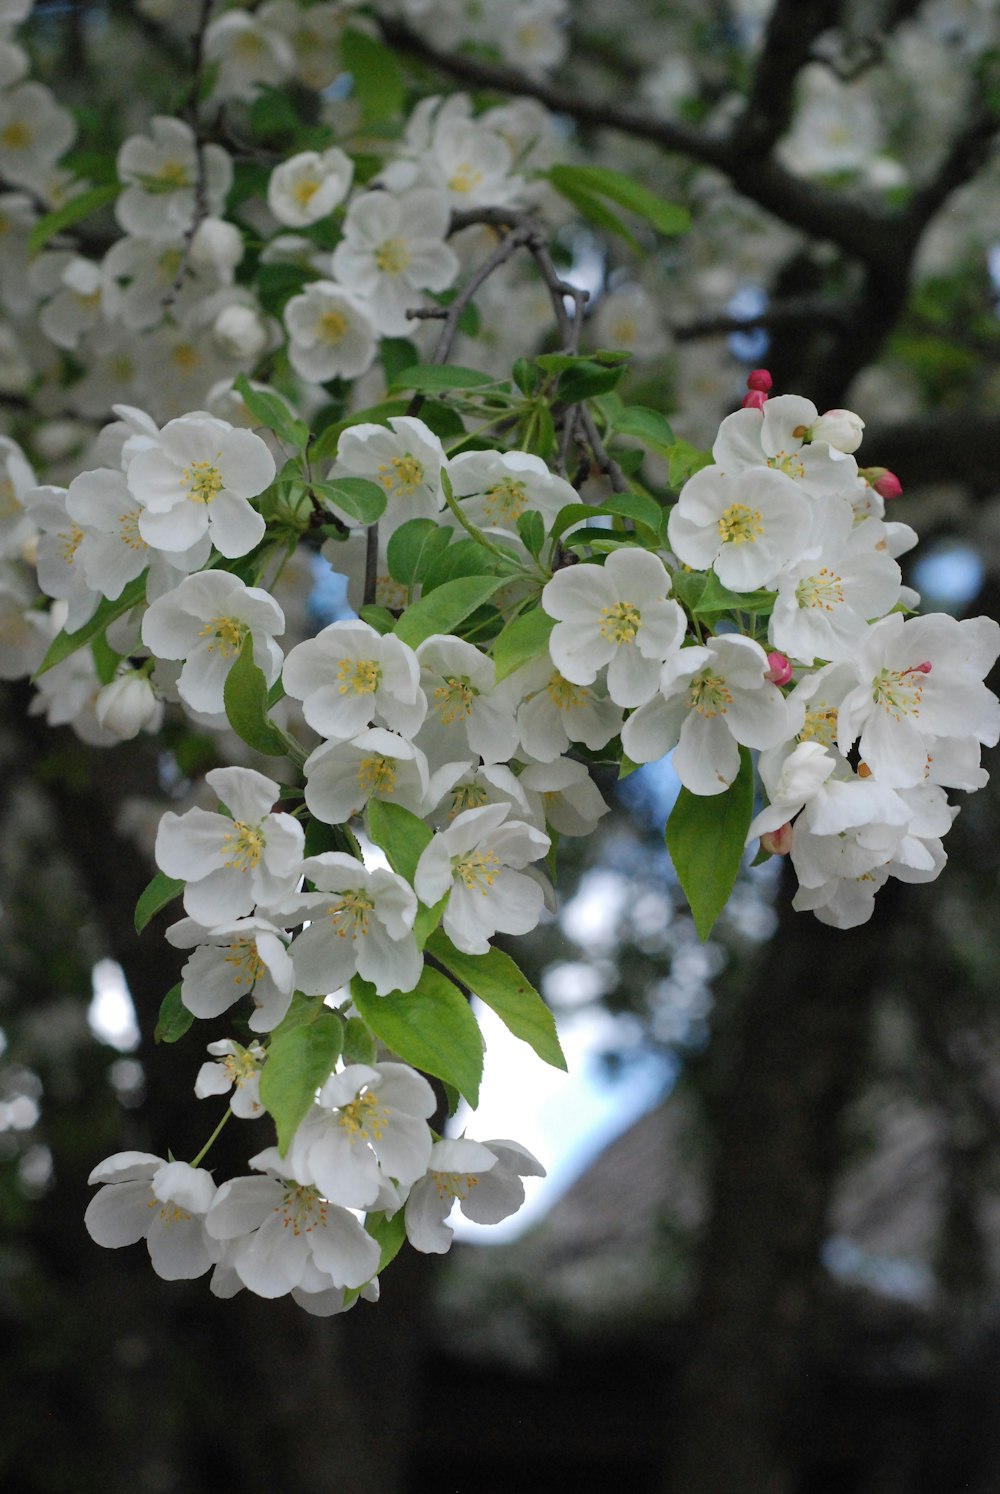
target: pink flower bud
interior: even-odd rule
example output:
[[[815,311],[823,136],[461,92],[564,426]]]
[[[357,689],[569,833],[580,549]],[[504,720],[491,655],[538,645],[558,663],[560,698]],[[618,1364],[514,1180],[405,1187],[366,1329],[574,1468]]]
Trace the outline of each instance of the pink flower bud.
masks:
[[[926,675],[932,672],[932,665],[930,661],[924,661],[912,667],[908,672],[919,672]]]
[[[872,485],[875,490],[883,499],[889,500],[901,497],[903,490],[899,478],[891,471],[883,469],[882,474]]]
[[[759,390],[751,390],[743,397],[742,404],[742,408],[753,408],[762,410],[768,398],[767,394]]]
[[[793,668],[789,660],[783,653],[770,651],[767,656],[769,668],[765,673],[765,678],[779,686],[787,684],[792,677]]]
[[[791,849],[793,837],[793,828],[791,822],[787,822],[776,830],[763,833],[760,837],[760,845],[762,850],[775,855],[787,855]]]
[[[773,382],[770,373],[765,369],[756,369],[748,375],[746,382],[748,390],[769,393]]]

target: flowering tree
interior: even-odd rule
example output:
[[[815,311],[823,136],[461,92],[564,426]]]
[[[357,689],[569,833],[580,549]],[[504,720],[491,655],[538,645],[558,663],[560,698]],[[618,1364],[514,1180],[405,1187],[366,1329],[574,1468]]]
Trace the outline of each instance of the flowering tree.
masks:
[[[842,305],[825,292],[796,313],[842,340],[839,380],[867,366],[904,303],[906,274],[935,212],[979,167],[997,125],[992,102],[960,128],[939,167],[896,209],[850,195],[856,178],[887,192],[901,186],[899,161],[846,131],[836,88],[858,39],[828,31],[836,6],[782,3],[754,34],[754,7],[731,7],[757,68],[735,124],[722,104],[707,128],[670,117],[700,86],[666,67],[645,77],[649,111],[595,104],[549,81],[565,52],[567,8],[556,0],[513,0],[509,7],[273,1],[252,7],[142,0],[141,25],[178,64],[182,97],[116,111],[114,141],[29,74],[31,3],[1,4],[0,291],[14,434],[3,437],[3,678],[33,680],[32,712],[109,752],[144,733],[162,745],[173,806],[159,813],[136,935],[163,937],[188,957],[160,1006],[157,1039],[191,1050],[194,1095],[215,1103],[204,1145],[182,1160],[129,1149],[95,1162],[86,1226],[99,1245],[147,1244],[154,1270],[170,1280],[210,1274],[215,1295],[287,1296],[320,1317],[378,1298],[380,1275],[403,1245],[443,1253],[453,1204],[485,1224],[507,1218],[544,1165],[515,1140],[447,1135],[460,1096],[475,1108],[484,1059],[473,994],[549,1064],[564,1064],[552,1014],[496,936],[528,935],[555,905],[560,838],[589,836],[608,807],[597,784],[670,754],[682,787],[664,833],[700,938],[708,938],[753,843],[795,867],[794,908],[842,931],[865,924],[886,881],[933,881],[960,794],[986,784],[979,751],[1000,739],[1000,705],[983,682],[1000,649],[994,621],[922,614],[898,564],[917,536],[886,511],[903,486],[876,451],[859,462],[864,416],[797,392],[744,366],[717,429],[679,436],[639,380],[668,346],[668,326],[638,277],[612,279],[592,313],[583,252],[605,237],[662,269],[699,230],[698,190],[653,191],[641,166],[594,164],[567,123],[618,130],[719,172],[787,228],[824,237],[856,261]],[[210,1148],[234,1115],[247,1132],[245,1172],[219,1178]],[[336,617],[317,615],[316,590],[336,574],[346,595]],[[428,66],[475,92],[434,93]],[[800,74],[807,102],[793,120],[792,81]]]

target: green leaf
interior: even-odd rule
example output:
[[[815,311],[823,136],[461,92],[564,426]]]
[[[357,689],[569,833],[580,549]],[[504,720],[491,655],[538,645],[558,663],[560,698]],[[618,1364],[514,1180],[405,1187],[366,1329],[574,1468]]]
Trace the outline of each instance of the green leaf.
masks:
[[[485,576],[471,576],[449,581],[409,607],[396,624],[395,635],[414,649],[431,635],[453,633],[457,626],[486,601],[506,582],[507,577]]]
[[[544,545],[545,533],[544,521],[541,514],[536,510],[530,509],[519,515],[516,521],[519,537],[526,548],[533,558],[538,558]]]
[[[394,119],[402,113],[406,102],[405,84],[400,63],[395,53],[367,33],[352,28],[345,31],[340,41],[340,55],[343,66],[352,76],[354,93],[360,106],[363,125],[368,125]]]
[[[378,484],[365,479],[345,477],[326,481],[313,481],[311,487],[317,496],[365,526],[376,523],[385,511],[387,499],[386,491]]]
[[[608,199],[640,216],[662,235],[673,236],[687,231],[690,226],[690,215],[687,209],[664,200],[630,177],[606,167],[585,165],[570,166],[558,165],[549,169],[549,180],[565,195],[565,184],[569,184],[573,190],[582,191]]]
[[[450,390],[470,389],[493,385],[498,382],[495,378],[480,371],[457,365],[422,365],[416,364],[402,371],[395,379],[392,390],[401,389],[432,393]]]
[[[255,389],[251,386],[245,374],[241,373],[234,381],[233,388],[240,396],[245,406],[261,425],[275,433],[278,437],[299,449],[304,449],[309,439],[309,429],[305,422],[296,418],[283,399],[270,391]]]
[[[709,796],[695,795],[682,787],[666,825],[666,846],[690,906],[699,936],[704,943],[727,901],[737,878],[753,813],[753,769],[748,748],[740,747],[740,770],[733,784],[723,793]]]
[[[619,435],[637,438],[660,455],[668,456],[676,443],[676,439],[668,422],[660,413],[642,406],[627,406],[612,418],[612,429]]]
[[[497,558],[471,537],[457,540],[446,549],[442,549],[431,564],[427,566],[422,577],[423,593],[425,597],[447,582],[468,576],[497,575],[499,570]],[[517,563],[511,551],[511,560]]]
[[[675,442],[669,453],[669,478],[671,487],[675,489],[682,487],[689,477],[711,464],[713,459],[711,454],[695,447],[688,441],[681,439]]]
[[[322,1008],[312,1021],[301,1021],[290,1029],[285,1028],[286,1019],[272,1034],[267,1061],[261,1070],[260,1085],[260,1102],[276,1122],[279,1152],[284,1155],[295,1131],[312,1104],[316,1091],[330,1075],[342,1048],[343,1024],[337,1014]]]
[[[389,1219],[384,1212],[369,1213],[365,1220],[365,1229],[380,1246],[380,1259],[378,1269],[379,1274],[388,1266],[398,1253],[406,1238],[404,1209],[398,1209]]]
[[[540,382],[539,368],[531,361],[523,357],[518,357],[513,364],[512,376],[517,388],[524,394],[529,397],[535,393]]]
[[[559,374],[585,363],[596,363],[604,367],[614,367],[630,363],[632,356],[630,352],[623,350],[610,350],[600,349],[584,354],[539,354],[535,360],[536,364],[546,372]],[[607,401],[601,400],[602,407]],[[612,400],[618,396],[611,396]]]
[[[494,946],[487,955],[471,955],[458,951],[441,930],[428,940],[428,951],[452,974],[467,987],[502,1020],[512,1034],[528,1044],[543,1061],[565,1072],[567,1065],[558,1038],[553,1015],[539,994],[508,955]]]
[[[571,179],[569,174],[574,169],[569,167],[552,167],[549,173],[549,179],[558,192],[577,208],[581,215],[596,226],[623,238],[637,254],[642,254],[642,246],[621,218],[609,208],[602,198]]]
[[[121,190],[118,181],[95,186],[72,197],[58,208],[42,216],[34,225],[30,232],[27,245],[29,257],[33,257],[58,233],[90,216],[115,200]]]
[[[649,496],[637,493],[616,493],[602,502],[602,509],[606,512],[630,518],[647,526],[653,530],[654,534],[658,534],[663,514],[662,506]]]
[[[615,388],[626,371],[626,365],[608,366],[592,360],[581,360],[559,376],[556,389],[556,396],[568,404],[574,404],[607,392]]]
[[[419,584],[428,568],[450,543],[454,531],[428,518],[419,518],[405,521],[390,536],[387,547],[387,562],[390,575],[401,584],[410,587]]]
[[[171,988],[162,1000],[154,1033],[154,1043],[175,1043],[190,1029],[195,1017],[183,1004],[181,998],[181,984],[178,983]]]
[[[419,352],[410,340],[402,337],[383,337],[379,346],[379,355],[387,385],[391,384],[398,374],[411,367],[419,361]]]
[[[351,995],[357,1009],[375,1035],[398,1056],[415,1067],[454,1085],[475,1109],[477,1104],[483,1064],[483,1046],[480,1030],[465,998],[446,976],[426,965],[415,990],[379,997],[372,985],[356,975],[351,983]]]
[[[412,885],[420,856],[433,837],[433,831],[423,820],[399,804],[374,799],[369,802],[368,833],[373,842],[384,851],[392,869]]]
[[[370,604],[361,607],[359,611],[360,618],[371,626],[379,633],[383,635],[393,632],[397,620],[387,608],[374,604]]]
[[[137,900],[134,916],[135,933],[140,934],[154,916],[171,903],[184,890],[185,880],[169,877],[164,872],[157,872]]]
[[[500,682],[522,665],[545,651],[555,621],[539,607],[516,617],[506,625],[493,644],[493,656],[496,667],[496,683]]]
[[[553,541],[558,540],[565,531],[575,525],[588,521],[604,512],[602,507],[581,502],[565,504],[558,512],[550,530],[550,535]]]
[[[254,664],[253,633],[247,633],[238,658],[225,679],[223,690],[225,711],[230,724],[239,737],[256,751],[269,756],[286,756],[290,740],[268,717],[268,689],[264,673]]]
[[[361,1063],[370,1065],[376,1061],[377,1047],[373,1037],[364,1021],[358,1017],[349,1017],[346,1023],[342,1055],[345,1064]]]
[[[696,615],[705,616],[732,611],[754,614],[772,612],[777,592],[763,590],[741,593],[731,591],[720,582],[714,571],[709,571],[706,575],[704,587],[693,609]]]
[[[37,678],[69,657],[103,633],[108,624],[145,601],[146,593],[146,571],[128,584],[116,600],[104,599],[90,620],[73,633],[62,630],[53,640],[41,664],[32,678]]]

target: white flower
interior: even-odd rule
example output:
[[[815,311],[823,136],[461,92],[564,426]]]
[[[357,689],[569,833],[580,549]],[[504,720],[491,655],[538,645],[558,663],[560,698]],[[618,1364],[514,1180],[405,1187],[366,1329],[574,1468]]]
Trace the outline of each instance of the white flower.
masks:
[[[741,593],[773,585],[781,568],[799,558],[808,536],[811,514],[794,481],[782,472],[764,467],[747,468],[734,477],[717,466],[708,466],[686,481],[668,521],[668,541],[679,561],[697,570],[714,569],[723,585]]]
[[[103,1184],[86,1209],[85,1226],[97,1244],[116,1249],[145,1238],[153,1268],[165,1280],[192,1279],[205,1273],[220,1254],[205,1232],[204,1221],[217,1189],[209,1173],[182,1162],[168,1162],[152,1154],[133,1151],[115,1154],[93,1170],[88,1181]]]
[[[473,523],[482,528],[501,529],[517,534],[517,518],[529,510],[539,512],[548,531],[562,506],[579,501],[579,496],[569,483],[552,473],[540,458],[524,452],[469,451],[452,458],[447,466],[455,497],[463,500],[462,507]]]
[[[524,1200],[523,1176],[545,1176],[545,1169],[526,1149],[511,1141],[476,1142],[465,1137],[434,1142],[427,1174],[415,1183],[407,1198],[405,1214],[407,1236],[413,1247],[425,1253],[445,1253],[450,1247],[454,1232],[445,1222],[456,1200],[466,1217],[479,1224],[494,1224],[516,1212]]]
[[[389,431],[382,425],[362,424],[349,427],[340,437],[337,460],[331,475],[362,477],[379,484],[386,493],[387,507],[379,528],[387,537],[405,521],[419,517],[436,518],[445,503],[440,475],[445,458],[441,442],[422,421],[413,416],[389,417]]]
[[[176,685],[181,698],[195,711],[217,713],[224,711],[224,682],[239,656],[248,632],[253,634],[255,662],[271,685],[281,671],[282,654],[273,637],[284,632],[285,617],[271,596],[260,588],[249,587],[228,572],[212,570],[185,577],[173,590],[153,601],[142,620],[142,641],[156,658],[186,660]]]
[[[739,744],[760,748],[772,747],[794,735],[794,717],[781,691],[766,679],[769,660],[759,644],[739,634],[728,634],[708,640],[707,645],[683,649],[663,666],[659,695],[634,713],[622,728],[622,744],[628,756],[637,762],[655,761],[673,748],[673,767],[682,784],[694,794],[711,795],[725,792],[736,778],[740,763]]]
[[[608,665],[608,693],[614,702],[623,707],[639,705],[655,694],[662,664],[679,649],[686,630],[686,618],[680,606],[668,597],[671,587],[670,577],[659,557],[645,551],[623,548],[610,553],[603,567],[583,564],[557,572],[542,592],[542,606],[557,622],[549,641],[551,657],[564,678],[574,684],[590,685],[604,665]]]
[[[100,593],[88,582],[80,553],[85,532],[67,511],[65,490],[50,486],[31,489],[25,496],[25,509],[38,534],[35,557],[38,585],[47,595],[67,602],[66,626],[68,631],[75,631],[92,617],[100,601]]]
[[[310,754],[304,765],[306,802],[313,815],[329,824],[339,825],[362,813],[371,799],[395,802],[419,815],[423,811],[429,778],[426,758],[420,749],[400,736],[376,726],[348,740],[323,743]]]
[[[380,1247],[348,1210],[327,1202],[315,1187],[295,1180],[288,1165],[272,1147],[251,1160],[251,1165],[267,1170],[269,1176],[237,1177],[221,1185],[204,1224],[211,1239],[224,1243],[229,1264],[245,1287],[265,1298],[284,1296],[308,1281],[313,1292],[320,1289],[312,1271],[316,1270],[328,1287],[361,1287],[378,1271]]]
[[[450,635],[431,635],[415,651],[421,666],[422,688],[429,704],[428,716],[415,741],[426,754],[432,768],[478,756],[488,763],[506,761],[514,752],[518,740],[511,687],[505,682],[496,687],[494,662],[473,645]]]
[[[444,242],[450,222],[450,208],[445,194],[431,188],[416,188],[397,197],[384,191],[371,191],[353,199],[344,221],[344,237],[333,254],[333,274],[339,282],[369,299],[377,328],[385,336],[406,336],[414,327],[406,315],[407,308],[422,304],[417,292],[422,290],[441,291],[452,285],[460,266],[454,251]]]
[[[488,805],[459,814],[448,828],[437,832],[420,857],[413,884],[420,900],[431,907],[449,893],[443,917],[444,929],[458,949],[470,954],[485,954],[493,933],[527,933],[538,924],[545,899],[541,884],[521,869],[544,856],[550,847],[549,837],[526,823],[508,820],[507,805]]]
[[[472,121],[445,117],[435,129],[429,156],[425,164],[429,180],[441,185],[448,194],[452,207],[458,210],[490,205],[504,205],[515,199],[524,187],[522,178],[511,175],[511,155],[506,142],[496,133]]]
[[[356,972],[373,984],[380,996],[395,990],[412,991],[424,966],[412,931],[418,903],[413,890],[403,878],[385,868],[368,869],[358,860],[342,853],[327,852],[306,860],[303,870],[317,891],[302,893],[281,908],[282,920],[292,925],[309,919],[307,928],[292,942],[291,951],[297,986],[307,994],[326,995],[347,984]]]
[[[799,483],[800,491],[810,496],[838,495],[854,498],[857,487],[857,466],[853,458],[831,448],[825,441],[811,441],[810,431],[818,418],[816,406],[806,398],[796,395],[780,395],[768,399],[762,409],[746,408],[735,411],[722,421],[712,449],[714,462],[731,478],[763,465],[781,473]]]
[[[581,742],[593,752],[602,748],[621,730],[623,710],[593,686],[573,684],[554,668],[548,654],[524,666],[510,677],[522,697],[516,719],[523,749],[530,757],[542,762],[552,761],[565,753],[571,742]]]
[[[233,303],[224,307],[215,318],[210,331],[222,354],[242,360],[251,365],[255,363],[269,344],[269,333],[260,313],[254,306]]]
[[[817,418],[809,428],[809,438],[814,442],[825,442],[839,452],[851,454],[861,445],[865,423],[857,414],[848,410],[835,409],[826,412]]]
[[[641,285],[633,283],[610,290],[599,299],[592,321],[593,341],[601,348],[623,349],[632,353],[636,363],[652,362],[663,357],[671,346],[671,337],[664,324],[660,305]]]
[[[129,462],[126,477],[130,491],[144,507],[137,524],[142,537],[161,550],[186,551],[207,533],[216,549],[227,558],[242,556],[255,547],[265,532],[265,521],[247,500],[262,493],[275,478],[275,462],[265,443],[251,431],[235,428],[226,422],[201,412],[171,420],[160,432],[156,446],[137,451]]]
[[[84,533],[79,545],[78,559],[89,586],[109,599],[117,599],[128,583],[150,567],[147,595],[152,596],[176,584],[178,572],[194,571],[206,562],[211,552],[211,541],[207,534],[185,552],[160,552],[150,546],[139,530],[139,520],[143,510],[139,500],[130,492],[123,472],[112,468],[99,468],[78,474],[71,482],[66,494],[65,505],[69,516]]]
[[[424,1174],[431,1154],[432,1136],[427,1122],[437,1106],[434,1093],[426,1079],[404,1064],[386,1061],[372,1066],[353,1064],[328,1079],[319,1092],[318,1099],[293,1136],[287,1158],[297,1177],[314,1184],[330,1200],[351,1209],[374,1206],[387,1181],[395,1181],[405,1188]]]
[[[156,115],[149,123],[151,139],[141,135],[131,136],[122,144],[117,157],[118,178],[126,187],[115,202],[115,215],[124,232],[148,239],[176,239],[190,229],[196,213],[196,197],[199,182],[198,147],[191,126],[176,118]],[[204,209],[213,216],[219,216],[233,180],[233,164],[226,151],[216,144],[201,145]]]
[[[859,646],[854,664],[860,684],[840,703],[837,743],[845,756],[857,740],[861,757],[883,782],[899,789],[916,785],[925,778],[932,738],[972,738],[992,747],[1000,738],[1000,703],[981,681],[1000,653],[1000,624],[986,617],[958,621],[941,613],[907,620],[895,612],[872,626]]]
[[[248,1021],[252,1031],[270,1031],[280,1023],[291,1002],[295,980],[291,959],[286,948],[287,936],[279,926],[264,917],[241,918],[227,925],[208,930],[191,918],[182,919],[165,931],[169,943],[180,948],[195,948],[182,970],[181,1001],[196,1018],[218,1017],[244,995],[250,996],[254,1010]]]
[[[413,736],[426,716],[427,702],[420,685],[420,666],[414,651],[392,634],[381,636],[365,622],[351,620],[330,624],[317,635],[293,647],[285,660],[282,678],[287,695],[302,701],[305,721],[325,738],[348,739],[376,721],[406,736]]]
[[[298,153],[274,169],[269,180],[267,198],[271,211],[281,224],[291,227],[302,227],[328,216],[346,197],[352,183],[354,162],[337,147],[332,147],[323,152],[307,151]]]
[[[112,732],[121,740],[131,740],[142,730],[157,732],[162,723],[164,712],[163,704],[157,697],[148,678],[135,670],[126,667],[126,672],[120,674],[100,691],[95,702],[95,715],[100,726]]]
[[[609,810],[585,765],[567,758],[559,758],[552,762],[527,764],[518,779],[522,788],[540,799],[545,820],[558,834],[572,837],[590,835],[598,822]]]
[[[288,357],[294,370],[303,378],[315,383],[322,383],[335,377],[351,379],[367,371],[374,359],[376,350],[376,329],[371,311],[360,299],[331,280],[318,280],[308,285],[302,293],[291,298],[285,307],[284,318],[289,337]]]
[[[535,796],[533,804],[522,787],[518,776],[505,764],[490,764],[475,766],[470,762],[446,763],[432,775],[427,795],[428,819],[437,829],[449,823],[466,810],[489,804],[503,804],[509,806],[510,818],[535,824],[538,829],[544,829],[544,816],[540,811],[540,803]]]
[[[278,85],[286,81],[295,71],[294,50],[285,36],[261,23],[259,19],[241,10],[228,12],[209,22],[204,35],[205,59],[217,66],[211,96],[215,99],[254,99],[259,84]]]
[[[156,864],[169,876],[185,879],[184,910],[207,929],[223,926],[250,913],[257,903],[269,909],[291,895],[301,876],[304,834],[300,823],[288,814],[269,812],[281,789],[278,784],[254,770],[234,767],[210,770],[205,779],[230,811],[230,816],[194,808],[179,816],[169,811],[161,818],[155,845]]]
[[[10,438],[0,436],[0,557],[14,557],[19,555],[24,545],[35,536],[35,526],[25,509],[24,499],[36,482],[35,475],[19,445]]]
[[[6,182],[35,189],[73,142],[76,135],[76,125],[72,115],[57,104],[50,90],[41,83],[28,81],[0,93],[0,174]]]
[[[259,1089],[261,1068],[266,1059],[266,1051],[255,1041],[247,1049],[232,1040],[224,1039],[208,1044],[208,1052],[216,1056],[216,1061],[205,1062],[199,1070],[195,1084],[196,1097],[202,1099],[233,1091],[229,1106],[234,1115],[243,1119],[261,1118],[265,1113],[260,1101]]]

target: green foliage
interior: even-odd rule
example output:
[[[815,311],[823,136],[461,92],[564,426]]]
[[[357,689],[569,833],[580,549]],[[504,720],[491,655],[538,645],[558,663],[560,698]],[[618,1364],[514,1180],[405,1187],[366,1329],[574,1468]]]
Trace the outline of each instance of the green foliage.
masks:
[[[177,983],[167,992],[161,1004],[157,1022],[154,1032],[154,1040],[157,1044],[162,1043],[172,1044],[184,1036],[191,1026],[194,1020],[193,1014],[183,1005],[181,998],[181,984]]]
[[[304,449],[309,439],[309,430],[306,423],[294,417],[284,400],[270,391],[254,389],[244,374],[240,374],[235,380],[233,386],[252,415],[266,428],[272,431],[282,440],[299,450]]]
[[[437,558],[448,546],[452,538],[452,530],[439,524],[431,519],[417,518],[404,522],[391,534],[387,547],[387,562],[390,575],[401,584],[409,588],[419,586],[427,571]]]
[[[276,1123],[279,1151],[284,1155],[296,1129],[306,1115],[318,1089],[330,1075],[342,1050],[344,1034],[343,1022],[316,997],[304,1005],[304,997],[272,1033],[267,1060],[261,1071],[260,1086],[261,1103]]]
[[[427,951],[458,980],[498,1015],[512,1034],[527,1043],[544,1062],[565,1071],[567,1067],[558,1039],[554,1018],[539,994],[523,974],[513,959],[498,948],[492,947],[487,955],[469,955],[457,950],[445,934],[439,930],[428,939]]]
[[[433,831],[423,820],[399,804],[373,799],[368,805],[368,833],[374,844],[384,851],[392,869],[412,885],[420,856],[433,837]]]
[[[34,225],[28,237],[28,254],[33,257],[56,235],[66,228],[73,226],[107,206],[115,200],[121,189],[117,181],[97,185],[73,196],[58,208],[42,216]]]
[[[239,656],[226,677],[223,692],[226,715],[232,728],[242,740],[257,751],[268,756],[284,756],[288,754],[291,739],[268,718],[268,690],[265,676],[255,663],[252,632],[244,638]]]
[[[682,438],[676,441],[669,452],[669,477],[671,487],[676,490],[683,486],[689,477],[712,463],[712,454],[701,450]]]
[[[329,481],[314,481],[311,485],[311,490],[327,504],[341,511],[366,526],[376,523],[385,511],[387,499],[385,491],[376,483],[366,479],[347,477],[339,477]]]
[[[146,571],[124,588],[119,598],[113,600],[105,598],[97,608],[92,618],[72,634],[63,629],[54,638],[41,664],[32,677],[36,679],[103,634],[109,624],[146,600]]]
[[[507,578],[492,576],[470,576],[447,582],[409,607],[397,623],[395,629],[396,636],[414,648],[431,635],[452,633],[504,584]]]
[[[341,56],[344,67],[351,74],[354,92],[360,106],[362,121],[365,126],[392,120],[402,113],[406,102],[405,84],[398,56],[375,38],[365,32],[350,28],[345,31],[341,41]]]
[[[611,422],[612,428],[617,435],[637,438],[659,455],[668,457],[677,443],[669,423],[659,412],[642,406],[626,406],[614,415]]]
[[[539,607],[513,618],[503,629],[494,641],[492,650],[496,668],[496,679],[498,683],[524,664],[537,657],[546,650],[550,634],[556,622]]]
[[[497,384],[497,379],[480,371],[456,365],[422,365],[416,364],[400,372],[392,386],[392,390],[410,390],[426,393],[438,393],[444,391],[474,389]]]
[[[682,787],[666,826],[666,845],[680,882],[690,905],[699,937],[705,941],[729,897],[740,868],[748,830],[753,814],[753,770],[749,750],[741,746],[739,772],[733,784],[724,792],[713,796],[695,795]]]
[[[438,971],[426,966],[415,990],[378,997],[373,985],[356,975],[351,983],[351,994],[356,1008],[374,1034],[404,1061],[455,1086],[474,1109],[477,1104],[483,1064],[483,1045],[479,1027],[464,997],[453,983]]]
[[[157,872],[137,900],[134,916],[135,933],[140,934],[154,916],[165,908],[181,894],[186,884],[184,880],[170,877],[162,872]]]

